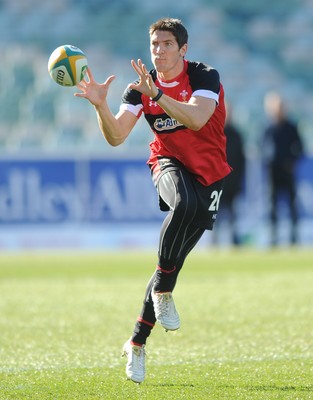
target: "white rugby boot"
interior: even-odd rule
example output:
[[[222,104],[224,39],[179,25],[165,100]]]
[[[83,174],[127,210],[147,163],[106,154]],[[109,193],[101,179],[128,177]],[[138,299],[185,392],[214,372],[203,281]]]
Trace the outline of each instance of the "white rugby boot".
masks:
[[[126,372],[127,378],[131,380],[136,383],[143,383],[145,376],[145,346],[132,345],[130,339],[124,344],[122,356],[127,356]]]
[[[153,302],[155,315],[157,320],[163,328],[167,331],[174,331],[180,328],[180,319],[175,307],[173,297],[171,292],[166,292],[162,293],[156,292],[152,289],[151,293]]]

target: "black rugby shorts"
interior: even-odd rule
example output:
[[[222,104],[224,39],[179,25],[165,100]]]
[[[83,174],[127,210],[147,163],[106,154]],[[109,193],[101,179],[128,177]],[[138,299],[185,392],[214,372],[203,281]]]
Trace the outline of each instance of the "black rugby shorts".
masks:
[[[192,224],[206,230],[212,230],[215,221],[217,217],[220,202],[223,190],[224,178],[208,186],[202,185],[183,165],[183,164],[174,158],[160,158],[158,161],[158,166],[150,166],[152,178],[158,192],[158,182],[163,175],[171,171],[179,171],[187,177],[186,182],[188,182],[187,190],[195,192],[198,200],[197,211],[193,220]],[[169,207],[163,200],[159,193],[159,205],[161,211],[169,211]]]

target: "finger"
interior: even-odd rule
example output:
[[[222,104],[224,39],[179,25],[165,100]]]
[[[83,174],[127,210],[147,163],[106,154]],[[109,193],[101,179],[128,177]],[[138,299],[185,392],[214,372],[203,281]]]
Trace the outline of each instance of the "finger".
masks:
[[[142,74],[143,71],[142,69],[143,63],[141,59],[138,59],[137,62],[137,66],[140,70]]]
[[[148,71],[146,74],[146,78],[147,78],[149,82],[149,86],[151,87],[153,83],[154,86],[154,82],[152,77],[150,73]]]
[[[127,87],[129,89],[136,89],[137,86],[134,84],[128,84]]]
[[[116,77],[115,75],[112,75],[108,77],[104,83],[104,84],[109,86]]]
[[[140,58],[138,61],[138,64],[140,68],[143,73],[144,74],[145,74],[147,70],[146,69],[145,65]]]
[[[145,73],[143,74],[148,74],[148,71],[145,64],[142,64],[142,71]]]
[[[82,90],[86,88],[87,86],[87,81],[85,79],[84,77],[78,84],[75,85],[80,88]],[[78,86],[79,85],[81,86]]]
[[[83,91],[84,91],[85,87],[86,88],[85,84],[84,86],[82,82],[84,81],[82,81],[76,84],[76,86],[77,88]]]
[[[142,72],[139,65],[137,64],[136,63],[133,59],[131,62],[131,64],[133,68],[136,72],[138,75],[142,75]]]
[[[87,97],[85,93],[83,92],[75,92],[74,95],[76,97],[86,98]]]
[[[90,82],[94,82],[95,81],[92,73],[90,67],[87,67],[86,74],[87,75]]]

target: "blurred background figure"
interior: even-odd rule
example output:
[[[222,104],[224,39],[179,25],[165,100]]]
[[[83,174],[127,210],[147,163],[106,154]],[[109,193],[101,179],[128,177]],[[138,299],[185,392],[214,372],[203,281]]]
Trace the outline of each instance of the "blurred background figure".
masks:
[[[297,229],[298,215],[296,201],[296,182],[295,173],[298,160],[303,156],[303,145],[296,124],[289,119],[282,97],[277,92],[268,92],[264,99],[264,108],[267,115],[270,119],[270,122],[264,133],[264,143],[263,152],[267,168],[269,182],[270,196],[271,243],[274,247],[278,242],[278,233],[277,233],[279,210],[279,195],[285,194],[289,211],[289,215],[291,223],[290,236],[290,244],[295,244],[298,240]]]
[[[220,214],[219,219],[223,220],[227,219],[229,223],[229,227],[231,234],[231,240],[233,245],[237,246],[241,244],[240,236],[238,228],[236,203],[243,189],[245,170],[245,161],[244,144],[241,132],[239,130],[235,125],[232,118],[232,108],[230,104],[226,102],[226,122],[224,130],[227,140],[226,150],[228,162],[233,169],[233,171],[226,177],[220,206]]]

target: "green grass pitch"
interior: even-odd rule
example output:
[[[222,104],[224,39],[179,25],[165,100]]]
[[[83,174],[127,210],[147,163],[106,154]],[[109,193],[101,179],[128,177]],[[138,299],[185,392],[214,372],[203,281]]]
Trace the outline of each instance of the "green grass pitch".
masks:
[[[129,338],[142,303],[146,284],[156,265],[156,255],[146,252],[94,253],[29,253],[0,255],[0,399],[77,400],[110,399],[174,399],[210,400],[259,399],[313,399],[313,250],[295,248],[268,251],[219,249],[195,250],[187,259],[174,294],[176,306],[180,314],[182,326],[177,333],[167,333],[157,325],[147,343],[146,380],[140,385],[125,380],[125,360],[121,358],[121,350],[124,342]]]

